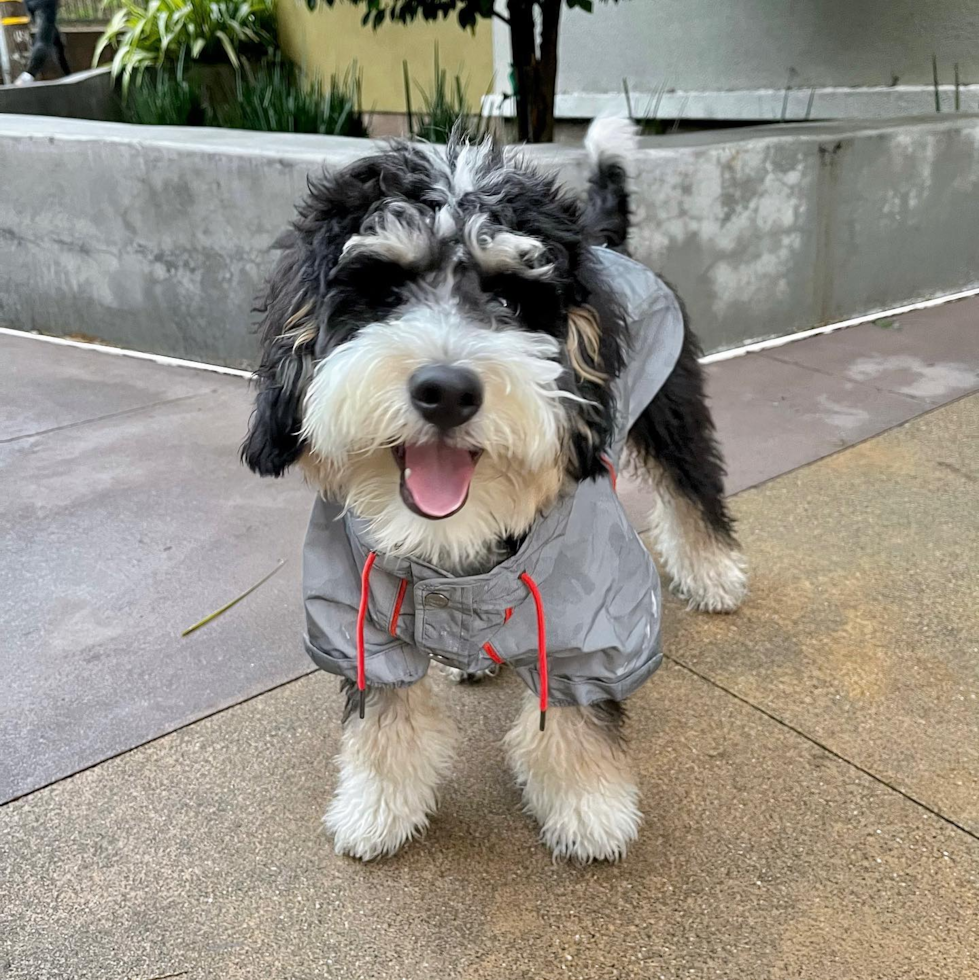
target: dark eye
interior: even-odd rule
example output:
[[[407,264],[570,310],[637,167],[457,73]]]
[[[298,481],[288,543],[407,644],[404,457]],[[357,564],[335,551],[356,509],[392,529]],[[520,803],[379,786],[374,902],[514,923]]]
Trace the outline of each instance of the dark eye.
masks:
[[[400,292],[410,279],[410,273],[398,264],[365,257],[362,261],[354,260],[342,268],[341,274],[344,285],[360,292],[365,302],[374,307],[386,307],[396,305],[399,300]]]
[[[496,299],[499,305],[505,309],[508,313],[514,317],[519,317],[521,309],[520,304],[513,299],[497,294]]]
[[[484,277],[482,281],[483,291],[511,317],[534,324],[537,330],[542,323],[560,319],[560,295],[553,284],[513,274],[498,274]]]
[[[517,299],[508,291],[494,290],[493,294],[493,298],[498,305],[513,316],[519,316],[520,312],[521,306]]]

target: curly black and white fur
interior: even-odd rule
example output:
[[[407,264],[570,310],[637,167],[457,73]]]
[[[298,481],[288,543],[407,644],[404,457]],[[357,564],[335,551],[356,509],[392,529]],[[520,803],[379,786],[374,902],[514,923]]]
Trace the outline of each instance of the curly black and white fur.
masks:
[[[446,150],[401,142],[342,169],[312,180],[264,297],[263,349],[256,406],[241,455],[256,473],[276,477],[298,462],[318,489],[368,521],[375,549],[424,560],[455,574],[481,573],[515,550],[533,521],[570,484],[605,473],[601,457],[612,435],[615,406],[611,382],[623,368],[625,335],[612,287],[601,278],[589,245],[624,249],[629,216],[625,163],[635,139],[630,125],[618,119],[593,123],[587,142],[593,168],[585,203],[561,189],[552,177],[484,142],[452,141]],[[723,466],[706,402],[696,340],[689,331],[672,375],[630,431],[629,447],[654,492],[651,539],[678,591],[695,608],[722,612],[736,609],[746,590],[745,572],[722,493]],[[424,682],[407,689],[371,691],[371,711],[345,718],[338,790],[326,818],[338,851],[366,859],[394,852],[426,826],[457,739]],[[536,708],[529,702],[507,739],[507,748],[528,808],[555,854],[581,861],[619,859],[638,831],[640,813],[620,734],[623,713],[617,705],[556,709],[544,733],[537,731]],[[405,448],[438,440],[477,459],[465,505],[436,521],[405,495]],[[465,423],[440,428],[418,409],[417,373],[440,364],[460,367],[475,385]]]

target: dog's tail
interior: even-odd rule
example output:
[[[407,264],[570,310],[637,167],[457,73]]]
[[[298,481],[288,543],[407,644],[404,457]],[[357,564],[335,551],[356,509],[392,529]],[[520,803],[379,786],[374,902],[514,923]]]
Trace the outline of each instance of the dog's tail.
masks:
[[[606,246],[616,250],[624,250],[630,223],[630,200],[627,182],[626,165],[629,157],[638,147],[637,127],[630,119],[618,117],[596,118],[591,124],[585,138],[585,146],[591,162],[583,224],[589,244]]]

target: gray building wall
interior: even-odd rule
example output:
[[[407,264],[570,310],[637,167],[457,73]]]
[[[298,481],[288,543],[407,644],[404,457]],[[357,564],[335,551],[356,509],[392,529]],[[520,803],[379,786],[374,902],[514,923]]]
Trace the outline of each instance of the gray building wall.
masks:
[[[952,109],[953,64],[958,62],[968,111],[979,108],[979,6],[974,0],[619,0],[618,4],[595,0],[593,14],[565,10],[561,36],[557,110],[560,117],[586,118],[620,101],[624,76],[637,94],[637,112],[664,86],[678,91],[665,97],[659,114],[666,119],[682,114],[685,118],[780,119],[786,84],[806,91],[790,101],[787,118],[803,118],[810,88],[817,87],[813,118],[934,111],[931,54],[938,58],[946,108]],[[509,69],[509,44],[505,26],[498,24],[494,38],[496,79],[504,91]],[[872,91],[835,92],[840,88]]]

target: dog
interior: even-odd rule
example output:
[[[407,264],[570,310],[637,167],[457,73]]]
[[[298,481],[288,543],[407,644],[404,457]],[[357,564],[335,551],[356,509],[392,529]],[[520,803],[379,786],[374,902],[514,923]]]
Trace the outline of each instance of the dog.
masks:
[[[341,675],[346,694],[337,791],[324,819],[338,853],[366,860],[393,854],[427,826],[458,741],[452,721],[439,706],[428,671],[429,660],[441,662],[455,680],[477,681],[510,663],[531,689],[505,744],[526,806],[555,856],[582,863],[619,860],[637,836],[641,818],[623,736],[624,700],[658,663],[659,584],[653,564],[614,497],[615,461],[621,453],[647,482],[655,498],[645,545],[657,552],[675,590],[694,609],[724,613],[738,608],[747,590],[746,568],[723,495],[724,466],[705,398],[699,345],[672,290],[624,254],[630,217],[626,160],[638,141],[628,120],[595,120],[585,140],[591,168],[583,201],[526,161],[505,154],[494,141],[453,137],[446,148],[398,141],[340,170],[313,178],[261,301],[262,347],[255,406],[241,456],[256,474],[277,477],[297,463],[319,493],[303,558],[308,650],[318,665]],[[661,358],[650,343],[673,345]]]

